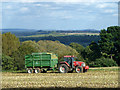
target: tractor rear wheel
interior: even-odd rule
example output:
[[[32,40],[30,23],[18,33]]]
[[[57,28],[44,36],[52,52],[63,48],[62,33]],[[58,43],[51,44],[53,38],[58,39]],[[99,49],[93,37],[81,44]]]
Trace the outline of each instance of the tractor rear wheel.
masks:
[[[41,72],[40,68],[35,68],[35,73],[40,73]]]
[[[29,73],[33,73],[33,69],[32,68],[28,68],[27,71]]]
[[[59,67],[59,72],[62,73],[67,73],[69,68],[68,67],[66,64],[61,64]]]
[[[77,66],[75,69],[76,73],[82,73],[83,72],[83,68],[81,66]]]

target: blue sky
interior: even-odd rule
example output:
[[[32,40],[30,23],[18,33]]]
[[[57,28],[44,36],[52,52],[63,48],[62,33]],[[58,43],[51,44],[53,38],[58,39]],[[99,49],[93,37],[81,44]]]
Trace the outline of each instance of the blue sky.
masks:
[[[34,29],[41,30],[39,29],[46,30],[56,30],[60,29],[65,30],[74,30],[91,29],[95,29],[100,30],[104,28],[106,29],[106,28],[110,26],[114,26],[118,25],[118,3],[116,2],[95,2],[91,3],[87,2],[3,2],[2,5],[2,28],[15,28],[30,29]]]

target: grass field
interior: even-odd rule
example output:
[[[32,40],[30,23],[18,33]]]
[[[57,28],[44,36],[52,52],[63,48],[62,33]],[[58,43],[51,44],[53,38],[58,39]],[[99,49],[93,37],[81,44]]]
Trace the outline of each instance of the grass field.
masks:
[[[51,88],[49,87],[53,88],[57,87],[58,88],[74,88],[78,87],[85,88],[117,88],[118,86],[118,67],[113,67],[111,68],[90,68],[90,70],[88,72],[84,73],[64,73],[66,74],[48,72],[49,73],[41,73],[37,74],[33,73],[34,74],[12,72],[3,72],[2,75],[2,88],[34,88]]]

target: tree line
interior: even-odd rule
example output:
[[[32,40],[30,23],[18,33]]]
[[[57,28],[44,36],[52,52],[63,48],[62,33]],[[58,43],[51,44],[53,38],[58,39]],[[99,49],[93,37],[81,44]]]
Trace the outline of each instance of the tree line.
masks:
[[[92,41],[89,45],[85,47],[80,44],[73,42],[68,45],[66,45],[58,41],[44,40],[35,41],[29,40],[21,42],[20,42],[19,38],[9,32],[7,33],[2,34],[2,66],[3,70],[20,70],[24,69],[24,59],[25,55],[30,54],[34,52],[51,52],[57,54],[58,54],[59,58],[64,56],[65,55],[74,55],[79,58],[76,59],[82,61],[83,61],[91,67],[100,67],[107,66],[105,67],[111,66],[115,66],[119,65],[120,51],[120,27],[118,26],[110,26],[112,27],[108,27],[107,30],[103,29],[100,33],[100,38],[98,42]]]
[[[56,40],[61,42],[62,43],[66,45],[68,45],[73,42],[78,43],[84,46],[85,48],[88,44],[89,46],[89,42],[90,43],[93,41],[98,42],[98,41],[100,38],[100,36],[96,35],[90,35],[92,36],[88,35],[71,35],[67,36],[51,36],[37,37],[21,37],[19,38],[21,42],[25,41],[30,40],[38,42],[40,40],[49,40],[56,41]]]

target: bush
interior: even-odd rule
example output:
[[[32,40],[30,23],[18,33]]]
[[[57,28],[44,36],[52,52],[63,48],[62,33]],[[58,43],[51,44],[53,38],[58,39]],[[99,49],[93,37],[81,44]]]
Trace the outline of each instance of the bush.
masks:
[[[117,64],[113,59],[101,57],[101,58],[95,60],[95,62],[91,62],[90,65],[90,66],[99,67],[106,67],[117,66]]]
[[[9,56],[5,55],[2,55],[2,69],[5,70],[14,70],[15,66],[14,68],[14,59]]]

